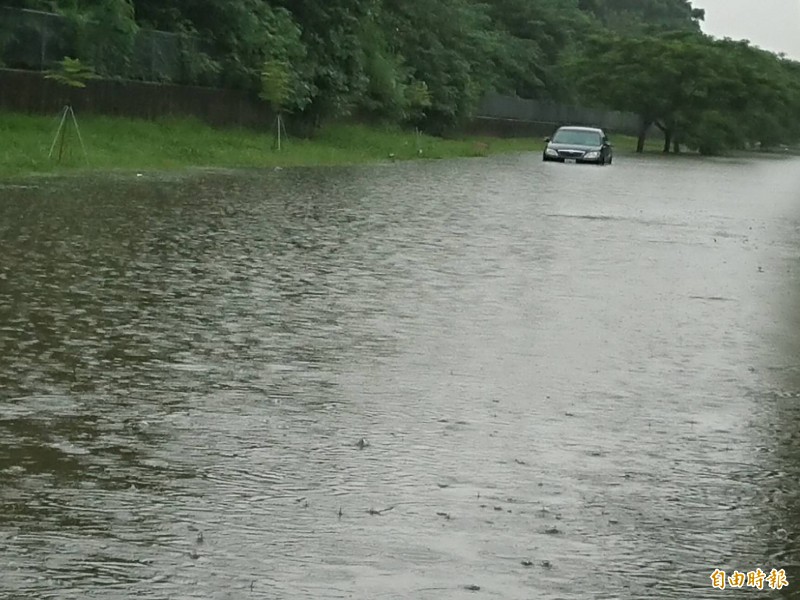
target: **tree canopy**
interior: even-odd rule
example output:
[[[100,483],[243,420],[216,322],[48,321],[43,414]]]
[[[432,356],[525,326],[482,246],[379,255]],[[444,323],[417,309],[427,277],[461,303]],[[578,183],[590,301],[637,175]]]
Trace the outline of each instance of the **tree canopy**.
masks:
[[[800,65],[742,42],[713,39],[700,33],[704,12],[687,0],[349,0],[95,0],[9,0],[6,5],[64,13],[75,25],[80,59],[104,76],[128,76],[136,36],[141,30],[156,29],[180,35],[191,65],[181,77],[185,82],[221,85],[263,93],[265,65],[281,66],[281,108],[314,122],[356,113],[442,131],[468,117],[488,91],[636,112],[642,118],[643,132],[653,126],[664,132],[665,149],[687,146],[710,152],[751,143],[775,144],[800,136],[789,116],[800,106]]]
[[[716,40],[697,33],[673,33],[656,36],[634,37],[607,36],[590,38],[584,53],[573,62],[572,69],[585,97],[591,97],[606,105],[638,114],[643,122],[639,145],[641,150],[647,129],[653,125],[663,132],[665,153],[684,145],[708,154],[718,153],[725,148],[772,144],[800,138],[800,131],[791,115],[799,106],[797,64],[752,46],[746,41]]]

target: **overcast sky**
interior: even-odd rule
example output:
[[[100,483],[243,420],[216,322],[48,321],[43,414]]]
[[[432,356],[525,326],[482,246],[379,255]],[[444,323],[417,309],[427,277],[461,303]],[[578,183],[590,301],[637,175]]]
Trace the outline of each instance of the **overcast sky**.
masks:
[[[716,37],[730,37],[736,39],[748,39],[755,45],[774,52],[783,52],[795,60],[800,60],[800,0],[692,0],[692,6],[706,10],[706,18],[703,27],[705,32]]]

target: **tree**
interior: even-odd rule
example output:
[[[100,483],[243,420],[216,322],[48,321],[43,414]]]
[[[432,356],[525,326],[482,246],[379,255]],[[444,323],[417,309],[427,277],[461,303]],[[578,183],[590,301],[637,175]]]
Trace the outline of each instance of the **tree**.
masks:
[[[284,125],[282,115],[287,105],[291,95],[291,75],[289,66],[283,62],[275,60],[271,60],[264,63],[261,78],[261,90],[259,97],[268,103],[276,116],[276,134],[277,150],[281,150],[281,136]]]
[[[696,32],[700,31],[700,23],[705,17],[703,9],[695,9],[689,0],[579,0],[579,8],[595,16],[606,27],[620,34],[637,35],[648,33],[678,30]]]
[[[494,89],[503,65],[503,38],[492,21],[486,6],[469,0],[441,0],[435,3],[424,0],[386,0],[384,26],[394,35],[388,36],[390,49],[394,54],[401,56],[410,69],[412,80],[426,83],[430,96],[430,107],[425,112],[424,122],[418,123],[434,133],[440,133],[453,126],[470,114],[486,91]]]
[[[710,153],[748,144],[772,145],[800,134],[796,116],[800,107],[800,65],[738,41],[713,39],[699,32],[705,12],[686,0],[352,0],[149,0],[7,0],[10,6],[58,10],[75,23],[77,56],[105,76],[126,76],[139,26],[177,32],[185,43],[182,53],[194,57],[183,76],[194,83],[211,83],[202,73],[219,73],[213,83],[261,95],[280,113],[291,111],[311,124],[352,115],[422,127],[433,133],[442,133],[464,122],[488,91],[562,102],[590,104],[638,113],[642,123],[638,147],[642,151],[647,133],[653,126],[663,132],[665,152],[687,146]],[[280,87],[280,101],[273,94]]]
[[[309,80],[311,68],[299,25],[289,11],[265,0],[232,0],[222,3],[211,0],[178,0],[168,3],[157,0],[136,0],[136,16],[141,22],[167,31],[195,33],[209,42],[211,53],[218,59],[221,82],[225,86],[257,92],[261,89],[262,69],[266,61],[278,61],[290,65],[292,74],[291,92],[288,102],[293,108],[305,108],[314,90]]]
[[[363,46],[364,30],[379,11],[380,0],[275,0],[289,11],[301,30],[301,41],[306,46],[309,66],[310,100],[306,113],[315,124],[321,123],[326,117],[349,115],[366,92],[369,79],[366,72],[366,57]]]
[[[133,54],[135,39],[138,29],[134,16],[134,7],[131,0],[91,0],[87,2],[76,0],[63,0],[58,2],[58,10],[67,17],[73,26],[77,58],[94,68],[97,73],[104,76],[125,76],[128,72]]]
[[[750,47],[747,43],[718,40],[696,33],[673,33],[665,35],[631,38],[617,37],[597,37],[590,41],[584,54],[570,66],[580,82],[584,100],[593,99],[606,106],[639,114],[642,124],[637,151],[643,151],[647,130],[654,124],[664,134],[664,151],[678,150],[682,143],[709,154],[759,141],[758,136],[785,137],[779,129],[779,115],[789,115],[790,108],[797,99],[798,80],[786,76],[787,70],[775,55]]]
[[[560,63],[565,56],[574,51],[581,38],[589,33],[592,27],[596,27],[588,15],[580,11],[576,0],[487,0],[492,18],[500,29],[503,38],[499,79],[496,85],[498,91],[512,93],[521,97],[534,98],[562,99],[569,94],[569,82],[564,78]]]

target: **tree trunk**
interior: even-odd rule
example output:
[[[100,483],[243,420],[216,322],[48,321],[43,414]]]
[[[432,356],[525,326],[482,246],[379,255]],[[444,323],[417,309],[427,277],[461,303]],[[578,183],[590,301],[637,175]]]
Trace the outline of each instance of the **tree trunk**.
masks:
[[[651,124],[651,123],[643,121],[638,135],[636,153],[643,153],[646,140],[647,132]]]
[[[673,143],[673,152],[676,154],[680,154],[681,150],[679,141],[675,140]]]
[[[664,142],[663,153],[669,153],[672,143],[672,131],[668,129],[664,129]]]

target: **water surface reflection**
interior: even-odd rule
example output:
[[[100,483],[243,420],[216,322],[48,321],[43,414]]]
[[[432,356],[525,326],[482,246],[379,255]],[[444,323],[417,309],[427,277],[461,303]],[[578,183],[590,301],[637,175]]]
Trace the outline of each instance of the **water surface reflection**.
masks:
[[[353,168],[55,180],[0,190],[0,547],[5,560],[0,590],[11,598],[243,598],[461,598],[476,584],[485,598],[711,598],[710,571],[784,566],[797,582],[797,332],[797,161],[670,161],[629,159],[607,170],[542,164],[529,156],[500,158]]]

